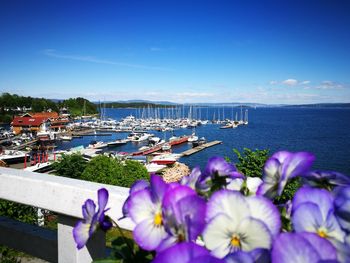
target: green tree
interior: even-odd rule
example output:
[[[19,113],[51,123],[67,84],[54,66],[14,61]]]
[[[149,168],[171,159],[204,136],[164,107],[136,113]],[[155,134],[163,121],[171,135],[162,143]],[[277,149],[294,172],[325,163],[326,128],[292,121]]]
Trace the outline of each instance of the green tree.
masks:
[[[57,175],[71,178],[80,179],[85,168],[87,164],[86,160],[83,157],[80,153],[76,153],[78,154],[70,154],[72,155],[63,154],[61,160],[53,164],[53,168],[57,171],[56,172]]]
[[[95,182],[107,184],[116,185],[124,187],[131,187],[134,181],[141,179],[145,179],[148,180],[149,176],[147,171],[143,165],[135,161],[126,161],[125,163],[106,156],[100,155],[101,156],[94,157],[87,165],[82,175],[82,179]]]
[[[268,160],[269,156],[269,150],[261,150],[257,149],[254,151],[250,150],[252,149],[244,148],[242,154],[236,149],[233,150],[236,155],[238,159],[238,161],[236,164],[237,169],[245,175],[247,176],[254,177],[262,177],[262,172],[265,162]]]

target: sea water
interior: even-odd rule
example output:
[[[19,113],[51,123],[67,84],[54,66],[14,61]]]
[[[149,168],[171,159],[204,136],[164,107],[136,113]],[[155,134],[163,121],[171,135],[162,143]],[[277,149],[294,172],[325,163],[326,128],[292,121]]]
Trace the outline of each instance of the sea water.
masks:
[[[286,150],[294,152],[301,151],[307,151],[315,154],[316,159],[313,169],[334,170],[350,175],[350,109],[338,108],[291,108],[278,107],[274,108],[249,108],[249,124],[232,129],[220,129],[218,124],[210,124],[199,126],[194,130],[199,137],[205,137],[208,141],[219,140],[223,143],[204,150],[187,157],[183,157],[179,160],[192,168],[198,165],[203,169],[208,159],[212,156],[217,155],[227,157],[234,161],[238,161],[232,149],[236,148],[241,152],[244,148],[257,149],[269,149],[271,154],[277,151]],[[222,107],[203,107],[195,109],[197,117],[211,120],[221,118],[234,119],[237,111],[238,119],[242,118],[240,108]],[[111,141],[117,138],[125,138],[128,133],[114,133],[110,136],[89,136],[75,139],[70,142],[60,142],[58,146],[62,149],[67,149],[79,145],[87,146],[91,140]],[[104,118],[111,118],[119,120],[131,114],[138,117],[142,111],[135,109],[103,109]],[[109,147],[108,150],[130,152],[136,151],[143,143],[130,143],[117,147]],[[192,147],[189,143],[173,147],[173,152],[179,153]],[[163,139],[167,139],[172,136],[172,132],[161,132],[151,131],[157,136]],[[176,135],[191,134],[193,129],[178,129],[173,132]],[[188,116],[189,108],[184,116]],[[171,114],[169,110],[165,114]]]

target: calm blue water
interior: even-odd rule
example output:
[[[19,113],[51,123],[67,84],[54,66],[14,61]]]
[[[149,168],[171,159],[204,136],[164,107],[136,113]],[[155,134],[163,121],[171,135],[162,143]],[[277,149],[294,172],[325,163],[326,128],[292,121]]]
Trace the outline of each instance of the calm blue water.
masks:
[[[232,149],[236,147],[239,151],[244,148],[259,149],[270,149],[271,153],[281,150],[296,151],[306,151],[313,152],[317,158],[312,168],[334,170],[350,175],[350,109],[323,109],[295,108],[259,108],[257,109],[249,109],[249,126],[240,126],[235,129],[219,129],[219,125],[210,124],[201,126],[196,129],[197,135],[206,137],[208,141],[215,140],[221,140],[224,144],[209,148],[188,157],[184,157],[180,160],[191,167],[198,165],[203,168],[208,158],[214,155],[228,156],[235,161],[236,159]],[[79,139],[75,139],[71,142],[61,142],[58,147],[65,149],[79,145],[86,145],[92,140],[110,141],[116,138],[125,138],[128,133],[114,133],[110,136],[86,137]],[[237,110],[240,119],[240,110],[229,108],[204,108],[195,110],[198,117],[213,119],[214,114],[221,117],[232,118]],[[131,109],[105,109],[105,116],[117,119],[124,117],[130,114],[137,115],[141,114],[139,110]],[[143,145],[128,143],[127,145],[109,149],[111,150],[132,152]],[[179,153],[191,147],[188,143],[173,148],[173,152]],[[191,134],[193,130],[187,129],[175,130],[175,135]],[[155,136],[169,138],[171,134],[154,131]],[[172,114],[168,111],[162,114]]]

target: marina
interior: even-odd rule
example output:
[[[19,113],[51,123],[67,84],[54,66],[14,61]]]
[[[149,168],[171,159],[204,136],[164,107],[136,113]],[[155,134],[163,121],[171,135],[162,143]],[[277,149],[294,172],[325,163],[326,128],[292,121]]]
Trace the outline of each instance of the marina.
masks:
[[[202,145],[197,146],[191,149],[185,151],[181,153],[181,156],[189,156],[205,149],[222,143],[221,141],[213,141],[206,143]]]

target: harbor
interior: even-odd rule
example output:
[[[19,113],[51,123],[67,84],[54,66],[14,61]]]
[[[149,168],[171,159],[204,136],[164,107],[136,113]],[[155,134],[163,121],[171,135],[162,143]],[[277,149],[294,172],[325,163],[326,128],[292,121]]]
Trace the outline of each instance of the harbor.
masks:
[[[208,141],[201,133],[211,126],[218,129],[223,125],[248,125],[246,109],[243,115],[242,107],[236,111],[241,111],[241,120],[225,119],[225,114],[223,110],[221,117],[216,119],[214,113],[211,120],[207,119],[210,115],[204,116],[203,109],[191,107],[175,107],[167,109],[154,108],[134,109],[134,112],[125,116],[105,116],[107,109],[102,110],[99,118],[95,116],[76,119],[66,115],[62,116],[55,114],[42,112],[36,121],[36,113],[32,114],[28,113],[16,116],[12,122],[10,128],[2,131],[2,141],[0,159],[4,164],[13,167],[32,171],[43,172],[50,171],[51,164],[60,159],[63,154],[79,153],[88,161],[99,155],[104,155],[121,160],[136,160],[142,163],[150,173],[164,171],[171,167],[176,163],[180,164],[184,163],[190,167],[186,158],[206,149],[222,143],[222,141],[216,140]],[[28,120],[37,125],[28,129]],[[51,124],[60,122],[59,126]],[[47,119],[43,118],[47,113]]]

